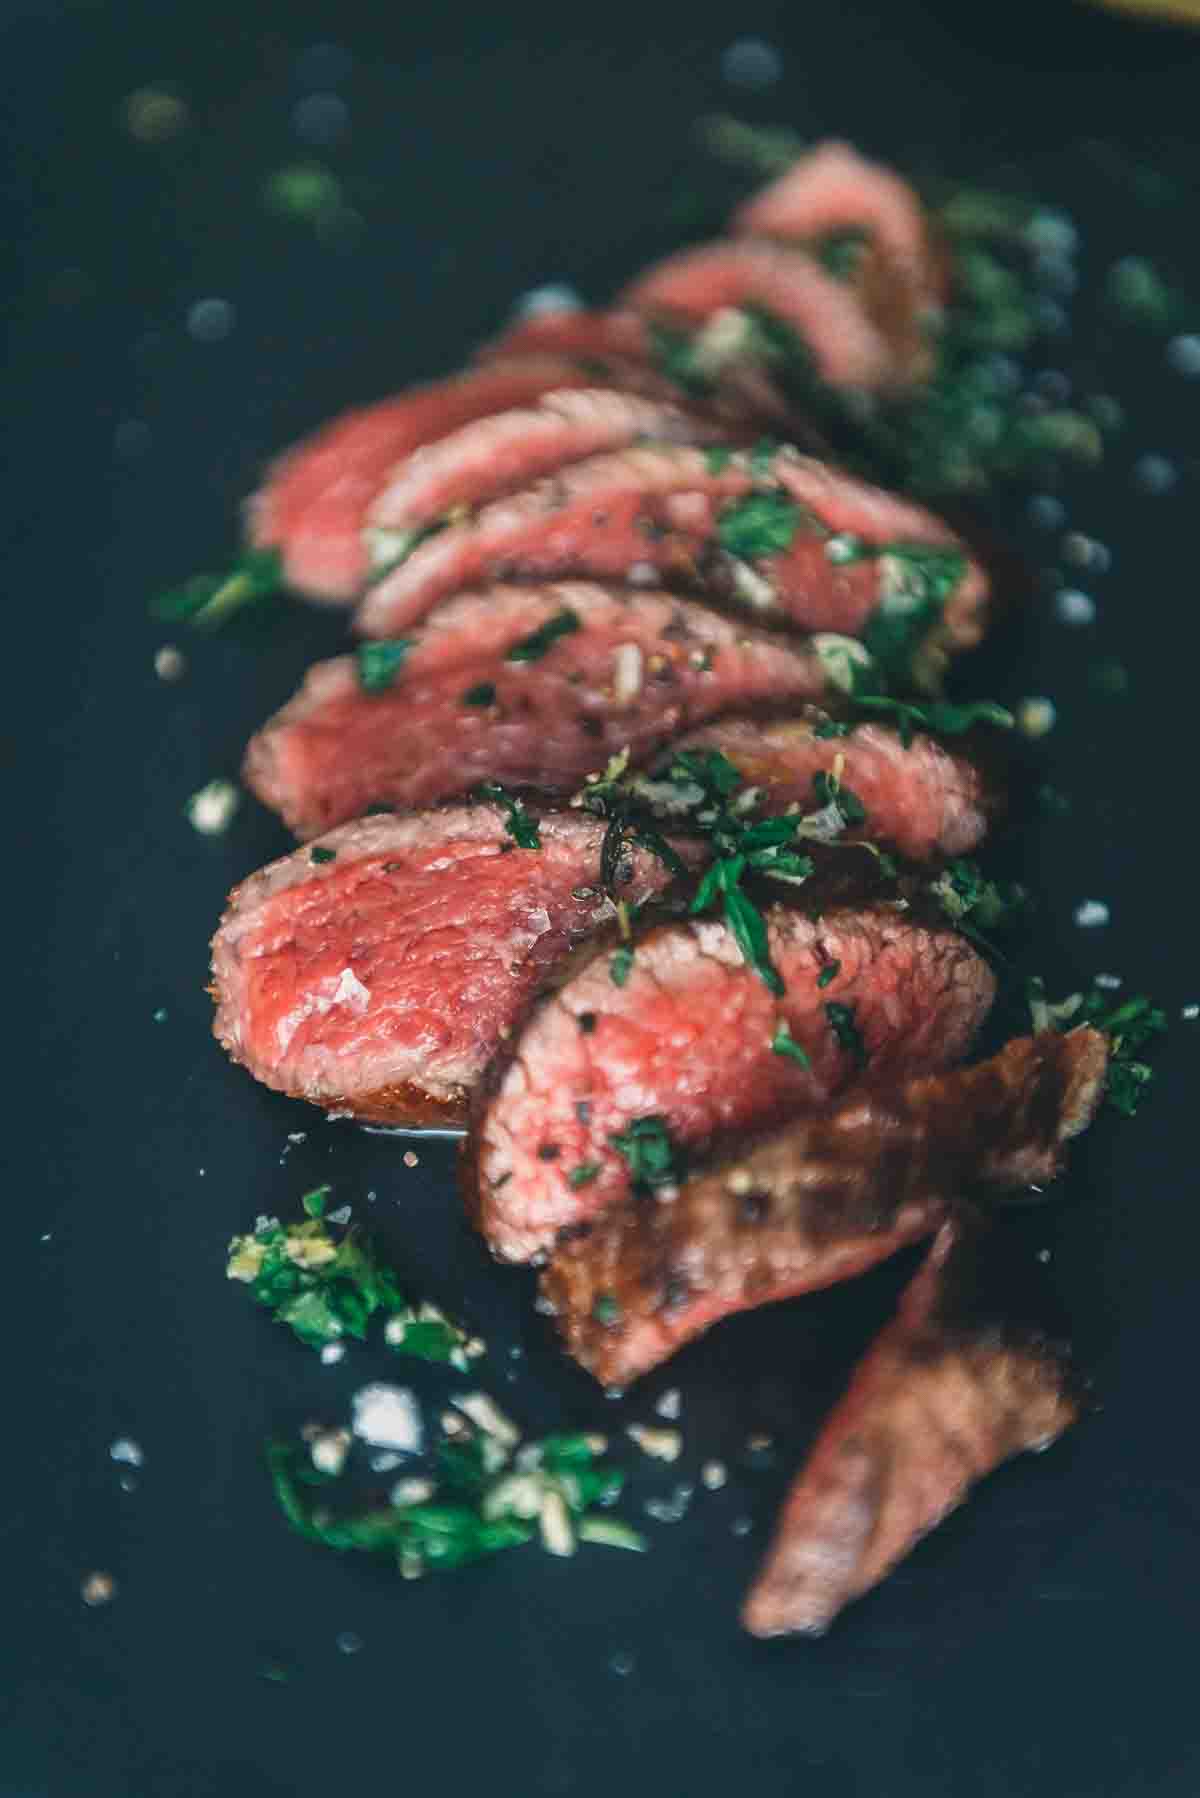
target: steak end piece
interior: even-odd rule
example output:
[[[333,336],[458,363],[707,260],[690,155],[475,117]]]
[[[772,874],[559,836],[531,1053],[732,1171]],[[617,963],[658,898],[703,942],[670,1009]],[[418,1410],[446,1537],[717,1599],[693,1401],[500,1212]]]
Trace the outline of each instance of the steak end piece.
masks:
[[[236,889],[213,942],[214,1032],[227,1051],[265,1085],[363,1120],[390,1125],[461,1125],[474,1082],[540,982],[571,946],[613,918],[616,907],[599,886],[603,823],[576,813],[540,815],[538,850],[516,847],[499,811],[486,805],[359,821],[260,871]],[[661,862],[642,849],[626,847],[618,871],[621,893],[636,904],[662,891],[671,877]]]
[[[1076,1420],[1081,1406],[1081,1386],[1064,1350],[1034,1324],[1010,1316],[998,1247],[978,1221],[965,1213],[943,1227],[928,1258],[905,1293],[896,1318],[877,1339],[828,1419],[785,1505],[773,1545],[742,1612],[744,1625],[753,1635],[822,1634],[845,1604],[872,1588],[990,1472],[1020,1451],[1046,1449]]]
[[[611,1210],[583,1234],[560,1243],[541,1279],[568,1352],[605,1385],[622,1388],[728,1315],[825,1287],[858,1274],[937,1228],[961,1187],[1001,1191],[1054,1179],[1068,1140],[1086,1127],[1099,1100],[1108,1059],[1107,1038],[1083,1028],[1064,1036],[1051,1032],[1015,1040],[986,1063],[848,1097],[826,1115],[807,1116],[696,1171],[667,1203],[649,1197]]]
[[[778,997],[746,962],[727,924],[709,917],[651,926],[636,936],[630,965],[614,970],[611,945],[593,944],[539,1001],[480,1090],[463,1166],[468,1203],[498,1257],[520,1261],[545,1253],[563,1228],[589,1221],[630,1194],[629,1167],[614,1141],[641,1117],[661,1117],[677,1144],[695,1148],[723,1132],[764,1127],[804,1108],[818,1106],[864,1073],[880,1081],[949,1066],[965,1053],[994,996],[994,976],[969,943],[945,923],[926,926],[886,904],[822,910],[818,881],[806,906],[768,904],[763,912],[770,957],[786,989]],[[772,1048],[784,1024],[809,1065]],[[578,1026],[581,1013],[593,1019],[586,1033]]]

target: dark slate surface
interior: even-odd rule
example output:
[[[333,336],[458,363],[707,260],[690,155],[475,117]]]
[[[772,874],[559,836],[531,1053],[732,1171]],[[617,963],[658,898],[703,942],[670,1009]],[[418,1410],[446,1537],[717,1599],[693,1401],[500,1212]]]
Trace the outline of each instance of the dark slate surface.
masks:
[[[247,734],[341,630],[328,616],[282,613],[273,633],[192,644],[182,684],[155,680],[149,594],[232,550],[236,507],[265,456],[333,409],[453,365],[530,285],[565,278],[598,295],[677,236],[678,195],[697,184],[688,127],[718,104],[970,175],[1014,172],[1080,223],[1088,280],[1120,253],[1174,254],[1200,293],[1193,219],[1199,41],[1055,6],[760,8],[735,20],[690,8],[571,10],[195,5],[9,6],[4,40],[7,228],[13,267],[6,574],[12,641],[2,738],[11,929],[6,1342],[0,1792],[12,1798],[302,1798],[335,1790],[670,1795],[1188,1795],[1196,1790],[1193,1654],[1198,1455],[1190,1392],[1198,1234],[1192,1122],[1196,1024],[1176,1027],[1153,1106],[1140,1124],[1097,1128],[1056,1206],[1012,1223],[1030,1253],[1043,1246],[1103,1402],[1098,1415],[1053,1454],[1006,1470],[822,1642],[762,1646],[739,1635],[734,1615],[792,1467],[906,1270],[727,1327],[616,1407],[557,1359],[520,1274],[493,1271],[456,1212],[445,1144],[404,1169],[396,1144],[326,1122],[250,1085],[209,1041],[204,948],[228,886],[286,845],[279,827],[248,802],[223,840],[196,837],[180,811],[189,792],[235,765]],[[360,1383],[397,1369],[370,1350],[323,1369],[222,1282],[225,1240],[323,1178],[372,1220],[420,1288],[467,1312],[496,1348],[498,1394],[530,1427],[643,1418],[666,1385],[684,1389],[688,1477],[711,1454],[731,1461],[731,1484],[655,1534],[653,1555],[513,1556],[478,1573],[414,1586],[302,1545],[276,1517],[259,1455],[267,1432],[340,1410]],[[1044,748],[1050,777],[1076,800],[1068,820],[1033,818],[1022,859],[1042,898],[1031,957],[1058,986],[1112,968],[1178,1008],[1200,995],[1194,937],[1196,382],[1167,370],[1161,341],[1116,337],[1090,375],[1095,329],[1072,345],[1045,344],[1034,366],[1074,368],[1123,397],[1131,421],[1103,474],[1066,484],[1068,520],[1112,549],[1093,628],[1065,629],[1044,597],[971,678],[975,691],[1052,694],[1061,723]],[[356,241],[332,248],[262,209],[262,179],[302,155],[292,108],[331,74],[296,58],[332,40],[354,59],[337,77],[350,128],[326,154],[363,223]],[[169,144],[135,144],[120,123],[123,96],[154,80],[178,84],[192,127]],[[721,79],[720,52],[746,32],[780,47],[784,79],[767,96],[738,97]],[[1095,698],[1085,671],[1098,654],[1122,658],[1133,683],[1124,703]],[[185,316],[205,296],[236,309],[225,341],[195,342]],[[1138,492],[1130,470],[1147,451],[1170,457],[1179,481],[1161,498]],[[125,1434],[145,1449],[134,1492],[122,1491],[107,1446]],[[1022,521],[1023,498],[1000,515],[1037,568],[1055,547]],[[751,1473],[737,1459],[750,1429],[777,1435],[776,1465]],[[1178,186],[1149,198],[1123,153],[1147,154]],[[79,1583],[94,1568],[117,1577],[115,1602],[87,1611]],[[1107,930],[1078,931],[1072,909],[1091,896],[1112,906]],[[632,1511],[677,1475],[649,1464],[636,1478]]]

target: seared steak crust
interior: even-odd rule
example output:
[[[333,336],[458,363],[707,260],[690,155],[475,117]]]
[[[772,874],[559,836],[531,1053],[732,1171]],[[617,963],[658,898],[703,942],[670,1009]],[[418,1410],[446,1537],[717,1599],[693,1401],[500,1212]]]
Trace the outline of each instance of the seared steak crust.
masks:
[[[639,1117],[661,1116],[678,1144],[691,1148],[725,1131],[762,1127],[798,1110],[821,1105],[862,1073],[861,1059],[833,1021],[852,1017],[873,1080],[941,1069],[961,1058],[992,1001],[994,977],[967,941],[947,926],[922,924],[885,904],[819,912],[773,903],[764,912],[771,958],[786,986],[778,999],[748,965],[726,924],[708,917],[652,926],[639,935],[624,985],[613,982],[612,944],[592,944],[537,1003],[480,1090],[463,1166],[467,1201],[498,1257],[524,1260],[548,1250],[563,1227],[588,1221],[630,1194],[628,1167],[611,1141]],[[810,1060],[807,1068],[770,1046],[783,1023]],[[833,981],[819,988],[818,978],[835,961],[840,965]]]
[[[1050,1181],[1059,1169],[1066,1141],[1087,1126],[1100,1094],[1107,1062],[1107,1040],[1085,1029],[1017,1039],[986,1063],[885,1088],[862,1090],[826,1115],[812,1114],[697,1171],[668,1203],[646,1198],[615,1209],[558,1247],[541,1279],[569,1353],[606,1385],[623,1387],[728,1314],[827,1286],[861,1272],[937,1227],[956,1193],[970,1186],[999,1190]]]
[[[744,1607],[743,1622],[755,1636],[823,1632],[845,1604],[878,1583],[912,1547],[966,1497],[970,1487],[1012,1455],[1049,1446],[1079,1415],[1078,1385],[1064,1352],[1035,1327],[1013,1323],[987,1290],[997,1271],[987,1265],[993,1249],[970,1220],[961,1216],[943,1227],[924,1266],[906,1291],[896,1318],[876,1340],[823,1429],[785,1505],[773,1545]]]

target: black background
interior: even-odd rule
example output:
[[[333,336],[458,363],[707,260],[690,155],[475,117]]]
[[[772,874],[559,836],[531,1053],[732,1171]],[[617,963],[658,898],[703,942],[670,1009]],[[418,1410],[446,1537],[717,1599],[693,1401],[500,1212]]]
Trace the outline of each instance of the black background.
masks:
[[[1124,252],[1170,257],[1200,293],[1194,235],[1200,39],[1055,5],[682,8],[277,7],[186,5],[8,6],[4,42],[6,230],[13,260],[5,562],[10,649],[0,734],[5,781],[4,888],[11,901],[6,1153],[0,1786],[5,1798],[256,1798],[344,1791],[687,1794],[1195,1794],[1194,1645],[1198,1507],[1194,1381],[1197,1220],[1192,1120],[1197,1024],[1174,1027],[1153,1104],[1137,1124],[1096,1128],[1056,1205],[1013,1221],[1029,1251],[1043,1246],[1103,1402],[1098,1415],[1050,1455],[1004,1471],[821,1643],[754,1644],[737,1631],[736,1608],[803,1446],[907,1270],[727,1326],[615,1407],[557,1359],[520,1274],[492,1271],[449,1197],[450,1148],[426,1143],[409,1171],[396,1144],[329,1123],[251,1085],[209,1040],[204,948],[229,885],[286,845],[279,827],[248,800],[224,839],[197,837],[181,813],[188,793],[235,767],[248,732],[341,632],[328,616],[281,612],[272,632],[189,644],[186,680],[158,682],[148,596],[233,550],[236,507],[266,455],[336,408],[453,365],[531,285],[566,278],[595,296],[679,237],[679,202],[703,173],[687,142],[696,116],[721,105],[961,175],[1016,178],[1078,221],[1088,280]],[[665,1386],[684,1389],[685,1460],[637,1472],[628,1513],[715,1454],[733,1473],[640,1558],[589,1550],[564,1563],[528,1550],[472,1574],[414,1585],[303,1545],[276,1517],[259,1452],[270,1430],[341,1412],[365,1378],[407,1375],[373,1350],[324,1369],[223,1282],[226,1239],[323,1178],[374,1223],[418,1288],[469,1314],[494,1346],[493,1390],[531,1428],[644,1418]],[[1033,816],[1021,854],[1041,899],[1031,954],[1058,990],[1108,967],[1178,1008],[1200,994],[1194,943],[1196,411],[1200,384],[1168,371],[1160,340],[1045,344],[1033,366],[1073,368],[1122,397],[1130,422],[1101,474],[1067,484],[1068,521],[1112,548],[1093,628],[1067,630],[1039,591],[1021,642],[1004,636],[970,684],[1005,697],[1051,693],[1061,720],[1043,748],[1049,774],[1076,802],[1067,820]],[[349,134],[326,154],[364,223],[357,242],[332,249],[261,206],[263,178],[310,153],[292,131],[299,52],[330,40],[352,51]],[[190,105],[191,129],[159,147],[133,142],[120,121],[123,96],[155,80],[174,84]],[[722,48],[747,33],[779,46],[784,79],[766,96],[733,95],[719,73]],[[225,342],[194,342],[185,315],[205,295],[237,309]],[[1126,701],[1096,698],[1084,676],[1098,654],[1123,659],[1133,683]],[[1173,459],[1176,491],[1148,498],[1129,472],[1147,450]],[[107,1445],[128,1433],[146,1452],[134,1492],[121,1491]],[[1036,569],[1055,557],[1016,503],[1002,516]],[[754,1428],[776,1434],[776,1465],[746,1470],[740,1447]],[[93,1568],[119,1581],[112,1605],[88,1611],[78,1593]],[[1071,913],[1088,896],[1111,904],[1108,929],[1080,932]],[[1136,175],[1140,158],[1171,177],[1165,196]]]

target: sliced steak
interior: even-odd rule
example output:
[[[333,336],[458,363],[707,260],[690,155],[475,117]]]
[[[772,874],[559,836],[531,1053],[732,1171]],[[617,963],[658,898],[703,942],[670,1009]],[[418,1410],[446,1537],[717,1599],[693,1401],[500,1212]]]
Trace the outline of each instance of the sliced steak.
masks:
[[[355,822],[263,869],[234,890],[213,943],[214,1032],[228,1052],[268,1087],[356,1117],[384,1124],[463,1123],[469,1091],[537,985],[568,948],[616,914],[598,883],[603,825],[579,813],[548,813],[538,818],[539,849],[517,848],[498,809],[484,805]],[[622,856],[622,896],[637,904],[662,890],[670,877],[660,860],[633,847]]]
[[[620,301],[626,307],[695,327],[719,314],[750,307],[765,311],[790,328],[809,352],[819,377],[833,387],[875,391],[894,385],[898,376],[891,344],[846,285],[825,271],[808,251],[762,240],[731,237],[673,254],[637,278],[624,292]]]
[[[987,1263],[996,1247],[962,1219],[944,1226],[927,1261],[904,1295],[897,1317],[877,1339],[823,1428],[786,1503],[772,1547],[742,1613],[746,1628],[756,1636],[823,1632],[845,1604],[872,1588],[965,1497],[973,1483],[1022,1450],[1044,1450],[1075,1420],[1080,1407],[1077,1382],[1063,1352],[1036,1325],[1011,1320],[1006,1292]]]
[[[1100,1097],[1109,1053],[1105,1036],[1085,1028],[1065,1036],[1050,1032],[1014,1041],[987,1063],[849,1097],[829,1113],[801,1119],[695,1173],[666,1204],[650,1198],[609,1211],[588,1232],[560,1244],[541,1280],[569,1353],[607,1386],[624,1387],[727,1315],[830,1285],[864,1271],[937,1227],[960,1190],[971,1187],[999,1190],[1049,1182],[1059,1170],[1067,1140],[1085,1129]]]
[[[297,695],[251,740],[244,769],[247,782],[299,835],[310,836],[360,814],[373,803],[414,808],[466,793],[486,779],[568,795],[624,746],[643,759],[678,734],[721,711],[821,698],[827,685],[819,647],[754,631],[702,606],[665,594],[568,583],[534,588],[500,588],[448,602],[427,619],[390,686],[365,692],[355,657],[340,658],[314,666]]]
[[[587,459],[428,538],[368,592],[355,623],[367,637],[404,632],[447,595],[487,580],[576,576],[666,584],[745,603],[760,616],[808,630],[859,634],[877,612],[902,621],[905,656],[909,633],[918,646],[935,636],[949,647],[972,645],[983,633],[987,580],[941,521],[915,506],[792,451],[778,452],[766,465],[752,452],[709,452],[685,446],[652,445]],[[904,561],[918,548],[963,556],[943,603],[915,612]],[[763,507],[771,514],[764,532]]]
[[[383,531],[407,531],[439,521],[457,508],[473,508],[575,462],[645,440],[700,444],[722,441],[723,427],[681,407],[601,387],[547,394],[534,406],[515,409],[477,420],[431,445],[417,449],[397,467],[369,510],[368,526]]]
[[[406,391],[393,398],[340,415],[276,461],[248,507],[248,537],[256,547],[275,547],[282,553],[284,577],[293,589],[316,599],[348,604],[358,596],[371,570],[362,534],[367,512],[395,465],[420,445],[435,441],[474,419],[524,404],[549,390],[594,384],[594,378],[569,359],[547,355],[471,371],[467,375]]]
[[[816,146],[736,211],[731,224],[735,232],[754,238],[770,238],[816,244],[846,230],[861,230],[883,250],[892,267],[916,289],[935,299],[939,293],[938,267],[921,202],[909,184],[891,170],[863,158],[851,145],[831,140]]]
[[[592,944],[539,1002],[481,1087],[465,1159],[467,1201],[498,1257],[525,1260],[548,1250],[561,1229],[589,1221],[630,1194],[629,1166],[612,1142],[639,1119],[660,1118],[677,1144],[692,1148],[723,1132],[762,1127],[800,1109],[820,1106],[869,1067],[872,1080],[938,1070],[962,1057],[993,998],[994,977],[969,944],[950,928],[921,925],[887,905],[827,910],[824,914],[772,904],[763,912],[772,962],[786,986],[778,999],[745,960],[726,923],[706,918],[655,925],[639,935],[628,970],[613,964],[612,945]],[[810,1065],[771,1048],[783,1023]],[[836,978],[818,987],[818,977],[836,961]]]
[[[996,805],[996,794],[974,762],[928,736],[915,734],[906,748],[897,731],[872,724],[856,726],[845,736],[822,735],[829,724],[815,708],[809,716],[764,722],[753,718],[725,718],[702,727],[672,746],[675,751],[718,751],[736,766],[748,786],[761,789],[763,809],[777,812],[796,802],[807,809],[813,802],[814,776],[834,771],[841,757],[840,783],[858,798],[867,814],[856,834],[890,846],[912,861],[965,854],[980,843]]]

